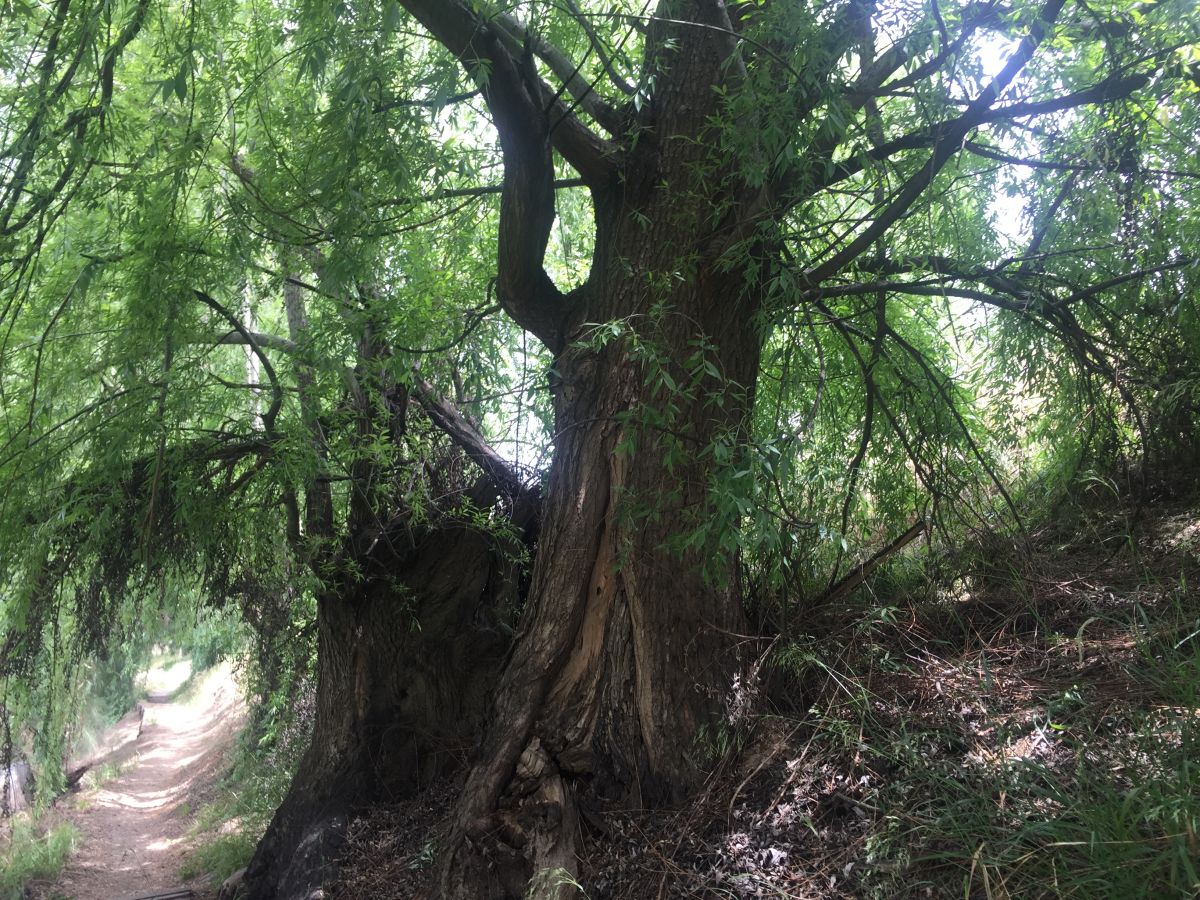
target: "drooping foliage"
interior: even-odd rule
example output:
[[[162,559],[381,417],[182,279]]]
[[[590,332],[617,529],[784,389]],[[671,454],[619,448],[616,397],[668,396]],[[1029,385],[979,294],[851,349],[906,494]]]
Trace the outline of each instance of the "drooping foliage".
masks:
[[[140,631],[177,583],[203,583],[205,603],[240,602],[261,633],[359,566],[375,544],[447,515],[494,524],[553,457],[555,361],[568,347],[630,354],[654,398],[623,413],[629,434],[653,435],[668,471],[708,459],[705,500],[666,551],[708,552],[714,581],[732,577],[720,562],[736,552],[764,624],[790,619],[858,557],[927,517],[942,528],[1018,526],[1023,512],[1055,499],[1079,472],[1125,459],[1130,477],[1161,478],[1194,448],[1200,408],[1197,277],[1200,24],[1190,0],[1022,3],[827,2],[446,4],[492,41],[486,54],[423,2],[5,2],[0,58],[0,667],[7,710],[43,705],[77,663]],[[516,156],[498,84],[519,75],[548,112],[555,216],[538,268],[570,298],[595,274],[623,266],[597,245],[594,171],[657,141],[695,141],[713,149],[671,191],[688,191],[695,233],[721,232],[722,246],[666,246],[661,270],[641,272],[647,311],[558,334],[521,314],[503,270],[520,194],[500,187]],[[664,347],[682,312],[653,299],[699,277],[703,252],[745,279],[762,348],[755,385],[729,384],[707,335],[697,332],[684,359]],[[724,48],[711,111],[696,134],[660,134],[676,48],[689,27],[713,30]],[[748,423],[695,446],[678,410],[724,403],[754,401]],[[478,464],[510,493],[483,509],[464,500]],[[464,414],[465,432],[447,426],[445,397]],[[653,518],[633,497],[627,515]]]
[[[389,518],[399,497],[416,520],[461,490],[460,463],[394,395],[421,359],[429,376],[453,369],[463,398],[505,387],[482,362],[510,343],[511,329],[486,314],[485,249],[468,238],[491,213],[476,200],[425,204],[405,193],[447,186],[457,163],[422,136],[438,121],[459,129],[434,86],[429,104],[390,103],[397,72],[384,73],[383,47],[399,39],[374,17],[375,33],[313,12],[294,21],[290,10],[217,4],[188,7],[62,3],[51,9],[20,3],[8,10],[4,90],[3,358],[5,571],[3,672],[14,717],[26,720],[82,661],[144,634],[198,597],[219,605],[239,600],[264,649],[260,670],[272,666],[267,648],[291,622],[288,596],[306,610],[353,518]],[[454,353],[446,358],[430,353],[441,343]],[[38,733],[63,734],[47,720]],[[342,71],[325,63],[336,49]],[[280,673],[264,673],[267,692]],[[202,583],[201,595],[177,586]],[[402,240],[419,225],[421,240]]]

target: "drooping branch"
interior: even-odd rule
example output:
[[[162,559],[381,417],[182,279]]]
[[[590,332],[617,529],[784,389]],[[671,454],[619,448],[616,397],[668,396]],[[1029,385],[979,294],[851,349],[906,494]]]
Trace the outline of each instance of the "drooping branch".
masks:
[[[135,565],[145,565],[145,541],[149,534],[143,532],[141,545],[135,540],[133,503],[151,504],[152,480],[160,476],[160,453],[156,448],[129,461],[117,478],[111,469],[97,463],[81,467],[62,479],[56,488],[45,496],[45,504],[27,511],[27,524],[44,528],[55,554],[53,566],[42,565],[32,573],[37,586],[33,596],[38,601],[54,596],[56,586],[69,577],[81,584],[102,579],[112,591],[123,591]],[[248,460],[254,470],[274,454],[277,441],[261,434],[244,435],[216,433],[168,446],[164,456],[174,473],[187,468],[205,486],[205,500],[213,501],[232,492],[209,482],[208,466],[216,464],[227,473]],[[154,535],[165,543],[187,532],[176,527],[178,503],[158,503],[152,521]],[[79,527],[79,523],[94,521],[118,507],[123,514],[112,518],[122,526],[119,532]],[[100,639],[106,624],[85,616],[78,621],[87,622],[92,639]],[[0,675],[9,660],[10,648],[0,649]],[[92,591],[78,591],[75,602],[86,602]],[[25,631],[36,641],[36,632],[26,627]],[[163,483],[175,485],[174,476]]]
[[[1018,526],[1024,530],[1022,518],[1016,505],[1000,476],[986,458],[970,430],[967,422],[959,411],[949,390],[950,378],[936,369],[922,353],[895,330],[889,326],[886,330],[887,337],[900,347],[912,359],[941,398],[946,409],[958,427],[967,446],[999,493]]]
[[[80,41],[62,73],[53,80],[60,57],[59,44],[64,34],[70,4],[69,0],[56,2],[46,46],[29,58],[40,57],[37,67],[39,75],[37,110],[26,125],[0,153],[0,158],[15,158],[5,171],[12,175],[0,181],[0,235],[14,234],[48,213],[53,219],[62,212],[95,161],[83,154],[82,143],[92,120],[98,120],[102,126],[113,97],[115,68],[120,57],[141,31],[149,9],[149,0],[139,0],[127,21],[99,61],[99,85],[90,96],[88,104],[72,110],[50,136],[50,140],[71,145],[60,173],[48,190],[37,192],[29,190],[28,182],[40,157],[52,158],[55,154],[45,152],[43,140],[47,117],[74,84],[82,62],[93,49],[87,40]],[[12,219],[22,199],[31,201],[16,220]],[[67,189],[73,177],[76,186]]]

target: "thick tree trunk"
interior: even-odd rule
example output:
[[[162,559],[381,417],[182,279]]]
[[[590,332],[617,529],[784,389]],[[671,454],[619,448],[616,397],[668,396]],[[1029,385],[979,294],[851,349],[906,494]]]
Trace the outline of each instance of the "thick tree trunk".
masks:
[[[457,805],[439,870],[442,895],[465,900],[526,897],[531,881],[534,896],[562,897],[562,874],[574,871],[579,802],[678,802],[705,773],[704,735],[719,725],[738,670],[742,613],[729,541],[683,544],[713,518],[713,482],[747,432],[761,347],[758,317],[771,197],[761,178],[769,162],[727,152],[733,132],[755,126],[752,106],[726,101],[749,76],[726,5],[718,0],[663,0],[644,28],[643,89],[625,111],[611,108],[582,85],[566,103],[573,77],[535,33],[508,16],[463,0],[400,0],[479,83],[498,135],[504,166],[498,237],[496,296],[501,307],[554,353],[555,452],[531,588],[514,648],[496,689],[485,738]],[[586,285],[564,296],[543,268],[554,218],[554,151],[574,167],[591,192],[596,212],[596,245]],[[611,134],[602,139],[573,113],[577,102]],[[561,91],[541,81],[535,55],[564,80]],[[735,158],[758,172],[747,178]]]
[[[372,802],[401,798],[461,766],[477,738],[488,695],[510,641],[501,619],[518,601],[520,567],[512,553],[519,549],[466,524],[448,522],[407,537],[400,530],[377,543],[357,581],[347,577],[318,598],[319,670],[315,732],[286,796],[246,871],[244,897],[306,898],[331,878],[349,813]],[[529,528],[533,509],[524,509],[514,524]]]
[[[714,257],[683,261],[701,224],[676,208],[669,188],[632,186],[614,207],[597,255],[602,274],[589,284],[591,322],[621,322],[628,331],[600,348],[582,329],[555,362],[556,444],[533,580],[523,625],[498,690],[483,752],[462,793],[451,847],[443,860],[442,891],[449,898],[487,898],[565,895],[563,874],[574,872],[578,802],[649,804],[680,801],[705,773],[706,735],[719,728],[738,667],[738,637],[745,632],[732,554],[708,544],[681,553],[679,540],[710,523],[713,479],[720,471],[714,444],[736,447],[747,428],[761,346],[745,268],[722,268]]]

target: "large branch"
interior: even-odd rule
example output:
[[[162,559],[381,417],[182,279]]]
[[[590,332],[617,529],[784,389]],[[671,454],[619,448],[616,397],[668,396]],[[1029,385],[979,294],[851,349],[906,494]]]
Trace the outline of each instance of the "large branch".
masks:
[[[1097,172],[1131,174],[1128,170],[1128,162],[1124,159],[1108,160],[1102,159],[1089,163],[1016,156],[1010,153],[1005,153],[994,147],[969,140],[963,145],[967,151],[978,156],[1009,165],[1044,170],[1074,173]],[[1178,169],[1139,167],[1138,172],[1145,175],[1157,175],[1174,178],[1200,179],[1200,171]]]
[[[620,128],[620,115],[594,89],[592,83],[582,76],[579,66],[567,57],[563,51],[537,34],[527,29],[514,18],[506,13],[497,13],[491,20],[498,32],[504,36],[509,53],[519,55],[526,46],[544,62],[574,100],[575,104],[611,134],[616,133]]]
[[[563,0],[566,6],[587,36],[591,45],[602,65],[612,84],[626,95],[634,95],[637,91],[636,87],[625,80],[616,69],[610,55],[604,47],[602,42],[592,26],[587,15],[583,14],[574,0]]]
[[[1119,353],[1130,349],[1110,322],[1101,321],[1106,330],[1102,335],[1086,329],[1071,307],[1080,304],[1091,304],[1097,295],[1113,288],[1158,274],[1195,265],[1195,258],[1182,257],[1075,289],[1065,296],[1057,296],[1042,284],[1042,275],[1031,280],[1028,259],[1014,272],[1006,272],[1005,267],[989,268],[934,255],[885,260],[880,266],[860,265],[859,269],[887,276],[925,271],[932,273],[932,278],[918,281],[880,281],[867,283],[813,286],[806,294],[819,303],[821,298],[875,294],[881,291],[919,296],[953,296],[992,306],[1022,316],[1062,342],[1083,369],[1101,375],[1114,383],[1124,393],[1118,374],[1122,367]],[[986,291],[963,286],[971,283],[983,285]]]
[[[918,32],[911,33],[890,46],[877,57],[872,58],[875,35],[869,16],[874,12],[873,4],[857,9],[849,3],[830,26],[824,42],[835,60],[853,48],[850,42],[857,37],[863,44],[863,62],[858,77],[842,91],[842,98],[851,113],[856,113],[876,98],[905,88],[931,76],[958,54],[978,29],[995,11],[990,11],[964,22],[957,38],[947,41],[941,50],[901,78],[889,81],[892,75],[911,58],[909,44],[920,37]],[[848,163],[856,168],[848,169],[846,163],[834,163],[834,155],[845,139],[845,129],[826,129],[808,149],[804,166],[780,171],[774,178],[773,195],[794,203],[837,181],[856,173],[865,167],[864,154],[855,154]],[[885,141],[873,139],[865,158],[876,158]],[[935,142],[932,137],[913,145],[927,148]],[[830,70],[823,74],[826,79],[831,74]],[[932,6],[937,15],[936,1]],[[925,131],[932,135],[932,128]]]
[[[815,50],[800,73],[788,68],[795,78],[792,112],[794,121],[801,121],[810,116],[827,98],[825,88],[833,74],[840,59],[858,44],[875,43],[870,21],[876,4],[870,0],[851,0],[839,12],[828,27],[821,40],[814,42]],[[908,54],[901,45],[895,45],[883,53],[878,59],[865,62],[857,78],[842,94],[851,111],[857,112],[882,82],[907,60]],[[845,128],[829,127],[833,122],[827,118],[824,133],[808,150],[807,158],[812,163],[824,164],[841,144],[844,137]],[[775,197],[784,197],[792,194],[799,174],[794,166],[780,168],[773,177],[770,194]],[[777,168],[783,156],[782,149],[776,161]],[[790,47],[787,52],[794,53],[796,47]],[[802,166],[807,171],[811,166]]]
[[[456,57],[471,77],[481,82],[482,93],[494,117],[503,142],[505,130],[511,126],[518,127],[531,111],[555,124],[550,137],[555,147],[589,184],[605,184],[613,173],[616,148],[586,127],[560,98],[560,93],[539,79],[528,55],[540,52],[557,60],[547,64],[556,75],[565,79],[563,90],[575,89],[581,93],[586,84],[570,77],[573,71],[563,55],[546,42],[529,34],[506,14],[484,15],[473,11],[476,5],[458,0],[402,0],[401,4],[444,46]],[[613,120],[611,115],[597,109],[600,119]],[[532,110],[524,108],[532,102]]]
[[[402,5],[481,82],[483,95],[498,131],[504,164],[504,174],[499,227],[497,290],[501,305],[512,318],[557,353],[563,346],[562,326],[570,304],[546,274],[543,263],[555,211],[551,120],[555,122],[554,134],[568,142],[557,147],[591,186],[608,180],[612,165],[594,135],[593,147],[580,146],[591,133],[556,99],[547,112],[546,99],[554,93],[538,78],[529,47],[518,56],[511,49],[512,36],[460,0],[403,0]]]
[[[818,597],[812,601],[810,609],[822,607],[842,599],[865,581],[882,563],[928,531],[928,524],[923,517],[912,524],[906,531],[879,550],[866,560],[856,566],[848,573]]]
[[[317,466],[317,473],[325,472],[330,451],[323,426],[314,368],[299,354],[301,343],[310,331],[299,280],[290,276],[284,283],[283,292],[289,339],[272,336],[271,345],[296,357],[295,373],[301,421],[305,429]],[[322,538],[332,536],[335,530],[332,491],[329,480],[314,474],[305,485],[304,533],[301,532],[299,504],[294,488],[284,492],[284,504],[287,515],[289,540],[296,550],[315,550],[318,555],[313,560],[319,563],[323,543],[306,541],[304,536]]]
[[[415,398],[432,422],[468,455],[494,483],[497,489],[512,496],[517,496],[528,493],[530,489],[510,463],[498,454],[478,431],[452,404],[440,397],[429,383],[417,377],[414,381],[412,390]]]
[[[1010,308],[1028,310],[1033,302],[1044,302],[1055,308],[1068,307],[1124,284],[1162,273],[1194,266],[1200,261],[1196,257],[1182,256],[1154,265],[1130,271],[1087,286],[1077,287],[1066,297],[1055,299],[1026,278],[1035,273],[1039,281],[1045,274],[1030,272],[1028,263],[1034,256],[1016,258],[1023,263],[1016,272],[1005,272],[1006,266],[988,267],[936,254],[923,254],[885,260],[878,264],[859,264],[859,270],[885,276],[899,275],[929,271],[941,281],[948,280],[983,284],[993,290],[1011,295],[1018,301]],[[897,282],[815,286],[805,293],[812,297],[845,296],[872,292],[882,289],[900,289]],[[919,286],[909,281],[902,285],[906,288]]]

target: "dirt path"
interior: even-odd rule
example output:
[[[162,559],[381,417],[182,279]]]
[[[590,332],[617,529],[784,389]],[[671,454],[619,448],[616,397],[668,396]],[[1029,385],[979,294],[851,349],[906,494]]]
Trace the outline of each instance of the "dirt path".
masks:
[[[190,844],[189,827],[198,795],[219,777],[223,759],[231,746],[242,716],[242,702],[228,670],[219,668],[206,674],[184,700],[173,700],[168,690],[150,694],[143,704],[145,712],[140,736],[136,736],[136,720],[125,720],[125,732],[116,731],[111,753],[97,762],[95,769],[114,762],[122,767],[120,776],[77,796],[65,816],[81,830],[78,848],[60,879],[42,896],[80,900],[115,900],[183,886],[178,873]],[[197,898],[206,896],[207,885],[191,884]]]

